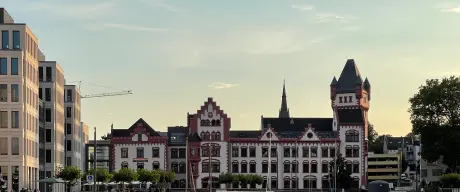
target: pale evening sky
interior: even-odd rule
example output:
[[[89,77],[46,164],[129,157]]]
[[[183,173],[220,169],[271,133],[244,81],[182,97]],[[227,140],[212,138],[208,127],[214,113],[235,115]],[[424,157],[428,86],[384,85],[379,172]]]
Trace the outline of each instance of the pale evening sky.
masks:
[[[98,135],[108,132],[113,121],[115,128],[127,128],[142,116],[156,131],[165,131],[167,126],[186,125],[186,112],[195,113],[208,97],[213,97],[221,107],[232,119],[232,129],[246,130],[260,128],[260,115],[277,117],[280,104],[283,79],[286,79],[288,106],[293,117],[332,117],[330,103],[329,84],[334,76],[338,77],[347,59],[354,58],[362,75],[369,78],[372,87],[370,119],[380,134],[405,135],[411,130],[408,111],[408,100],[426,79],[459,74],[460,12],[460,1],[418,0],[392,0],[378,1],[358,0],[338,1],[310,0],[169,0],[1,0],[0,6],[4,6],[18,23],[27,23],[39,39],[39,45],[49,60],[57,60],[63,68],[68,82],[82,81],[82,93],[86,94],[117,91],[94,86],[95,84],[122,89],[133,89],[134,95],[111,97],[82,99],[82,120],[91,127],[98,126]]]

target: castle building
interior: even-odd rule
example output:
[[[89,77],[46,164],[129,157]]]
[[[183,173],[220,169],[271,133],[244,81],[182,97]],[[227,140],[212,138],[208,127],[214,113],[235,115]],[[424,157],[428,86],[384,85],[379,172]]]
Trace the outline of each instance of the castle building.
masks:
[[[368,115],[371,87],[367,78],[363,81],[354,60],[350,59],[346,63],[338,80],[334,77],[330,86],[332,118],[305,118],[291,117],[288,110],[286,89],[283,84],[281,107],[278,117],[261,117],[261,130],[231,130],[231,119],[211,97],[193,114],[188,114],[188,126],[172,128],[168,130],[175,133],[161,134],[153,130],[146,122],[141,119],[130,128],[123,130],[112,130],[112,150],[113,160],[112,165],[115,171],[122,167],[139,168],[168,169],[183,174],[184,170],[180,167],[184,162],[188,162],[190,178],[189,183],[190,187],[198,188],[208,188],[210,183],[215,188],[222,188],[226,186],[218,184],[218,178],[221,173],[248,174],[257,174],[263,176],[264,180],[263,185],[247,186],[249,188],[266,188],[268,184],[271,189],[288,189],[292,188],[303,189],[313,188],[317,189],[330,187],[329,174],[329,163],[340,154],[345,157],[347,167],[352,173],[352,185],[355,189],[367,183],[367,143]],[[185,135],[188,135],[188,146],[187,161],[183,160],[180,152],[185,144]],[[172,184],[172,188],[185,188],[185,177],[181,176],[179,180]]]

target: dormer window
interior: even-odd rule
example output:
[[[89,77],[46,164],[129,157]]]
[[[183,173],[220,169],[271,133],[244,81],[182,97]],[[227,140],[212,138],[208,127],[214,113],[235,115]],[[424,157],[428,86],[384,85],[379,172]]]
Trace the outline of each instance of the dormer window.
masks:
[[[138,141],[142,141],[142,134],[138,133],[140,134],[136,134],[138,135]]]
[[[348,97],[344,97],[344,103],[348,103],[347,98]]]
[[[352,96],[349,96],[349,101],[351,104],[352,100]]]
[[[339,97],[339,103],[343,103],[342,98],[343,97]]]

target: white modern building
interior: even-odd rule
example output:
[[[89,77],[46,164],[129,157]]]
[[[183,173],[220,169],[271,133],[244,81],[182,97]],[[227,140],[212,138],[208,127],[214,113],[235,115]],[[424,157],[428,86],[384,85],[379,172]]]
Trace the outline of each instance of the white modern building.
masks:
[[[85,145],[82,145],[82,138],[81,113],[81,98],[79,89],[74,85],[64,85],[65,105],[64,103],[65,111],[65,136],[66,140],[65,147],[66,162],[65,165],[70,166],[74,166],[81,167],[82,155]]]
[[[0,171],[2,178],[5,182],[4,188],[8,190],[18,191],[22,188],[28,188],[35,189],[37,185],[34,181],[37,180],[39,167],[38,150],[39,137],[38,133],[39,103],[38,95],[39,83],[37,74],[39,63],[38,39],[28,27],[23,23],[16,23],[4,8],[0,8],[0,72]]]

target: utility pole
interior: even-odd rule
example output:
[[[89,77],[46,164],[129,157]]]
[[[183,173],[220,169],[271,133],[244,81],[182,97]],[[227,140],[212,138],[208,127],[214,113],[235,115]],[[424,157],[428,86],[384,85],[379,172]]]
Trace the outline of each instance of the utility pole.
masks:
[[[97,160],[97,148],[96,131],[96,127],[94,127],[94,152],[93,169],[93,191],[96,192],[97,192],[96,187],[97,189],[96,180],[96,168],[97,168],[96,164]]]

